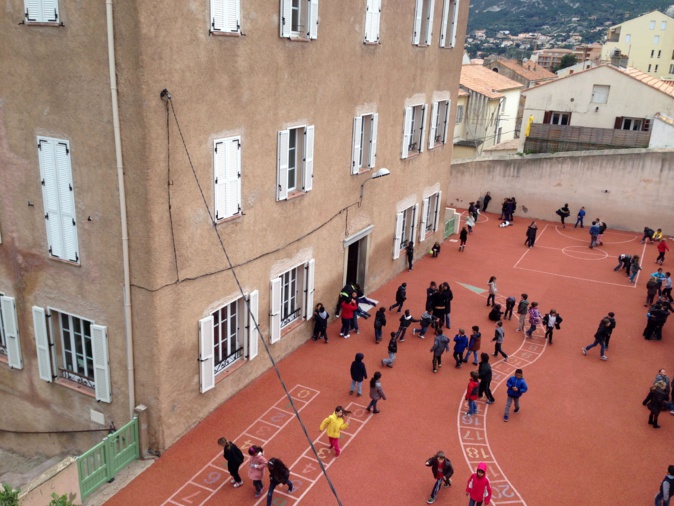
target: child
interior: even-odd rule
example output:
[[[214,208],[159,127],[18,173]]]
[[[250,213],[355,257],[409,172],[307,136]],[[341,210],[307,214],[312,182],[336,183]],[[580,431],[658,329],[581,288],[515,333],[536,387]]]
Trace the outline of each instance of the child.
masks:
[[[262,480],[267,463],[267,461],[263,455],[263,448],[253,445],[248,450],[248,452],[251,457],[249,464],[249,469],[248,473],[249,477],[252,481],[256,491],[255,498],[261,497],[264,490],[264,486]]]
[[[508,397],[505,408],[504,417],[504,422],[508,422],[511,404],[514,402],[515,406],[514,412],[518,413],[520,409],[519,398],[529,389],[523,377],[523,370],[518,368],[515,372],[515,375],[509,378],[507,382],[507,393]]]
[[[468,214],[465,221],[465,224],[468,229],[468,233],[472,234],[472,230],[475,225],[475,221],[474,217],[470,214]]]
[[[500,321],[503,314],[503,311],[501,311],[501,305],[499,304],[495,304],[492,308],[488,316],[488,318],[492,321]]]
[[[406,331],[412,323],[421,321],[420,320],[413,318],[410,313],[410,309],[406,309],[404,314],[400,318],[400,323],[399,328],[397,332],[396,337],[400,342],[404,342],[404,338]]]
[[[521,294],[521,299],[518,305],[517,309],[519,320],[519,325],[516,331],[519,332],[524,330],[526,319],[528,312],[529,303],[528,298],[528,294],[525,293]]]
[[[477,406],[476,401],[478,397],[479,384],[478,380],[479,376],[477,371],[471,371],[468,385],[465,398],[468,404],[468,410],[466,413],[467,416],[472,416],[477,413]]]
[[[435,242],[432,248],[431,249],[431,253],[433,258],[437,258],[440,252],[441,248],[439,242]]]
[[[383,328],[386,324],[386,307],[380,307],[377,311],[375,315],[374,326],[375,338],[377,345],[381,341]]]
[[[433,372],[436,374],[438,367],[441,367],[441,357],[444,352],[449,350],[449,339],[443,335],[441,328],[437,328],[435,331],[436,335],[433,346],[430,350],[433,354]]]
[[[541,324],[541,316],[540,312],[538,308],[538,302],[532,302],[529,311],[529,321],[530,327],[528,331],[526,331],[526,337],[530,339],[533,338],[533,333],[536,329],[537,325]]]
[[[397,341],[395,332],[390,332],[390,341],[388,347],[389,359],[381,359],[382,365],[392,368],[396,358],[397,350]]]
[[[674,465],[669,465],[668,468],[667,474],[661,484],[658,492],[655,497],[655,506],[668,506],[674,491]]]
[[[633,284],[635,283],[634,279],[635,279],[638,273],[642,269],[640,265],[640,259],[638,255],[633,255],[631,262],[630,269],[630,283]]]
[[[650,389],[649,394],[643,402],[643,405],[647,406],[650,412],[648,423],[654,427],[652,428],[661,428],[658,424],[658,419],[660,412],[664,409],[664,405],[667,400],[666,387],[665,381],[661,380],[655,383]]]
[[[460,237],[459,235],[460,242],[459,251],[462,252],[464,251],[468,236],[468,232],[466,228],[466,226],[462,227],[462,228],[460,232]]]
[[[501,347],[504,339],[504,331],[502,327],[502,322],[500,321],[496,323],[495,337],[492,340],[492,342],[496,341],[493,356],[498,356],[500,353],[504,358],[504,362],[508,362],[508,355],[504,353]]]
[[[397,312],[401,312],[403,304],[406,300],[406,289],[407,283],[402,283],[398,288],[395,295],[396,303],[389,307],[389,311],[392,311],[394,307],[398,307]]]
[[[672,290],[672,280],[670,272],[665,272],[665,278],[664,283],[662,291],[662,297],[670,302],[674,301],[671,294]]]
[[[359,398],[362,394],[362,383],[367,377],[366,368],[363,362],[364,356],[362,353],[357,353],[354,360],[351,365],[350,370],[351,379],[352,379],[350,390],[350,395],[353,395],[356,384],[358,385],[357,395]]]
[[[320,425],[320,430],[322,431],[327,428],[327,434],[329,439],[330,447],[335,450],[335,457],[339,457],[341,450],[339,446],[339,439],[341,435],[341,430],[348,428],[348,423],[346,421],[351,412],[345,409],[341,406],[336,406],[334,413],[322,421]]]
[[[556,309],[551,309],[549,313],[544,316],[542,321],[545,328],[546,329],[544,339],[548,339],[551,346],[553,344],[552,339],[555,327],[558,331],[561,327],[560,326],[563,320],[561,316],[557,314]]]
[[[463,361],[467,362],[469,357],[472,351],[474,356],[474,360],[473,364],[478,366],[477,355],[478,350],[479,352],[481,341],[481,334],[478,326],[473,326],[472,329],[473,333],[471,334],[468,346],[468,350],[465,357]]]
[[[382,375],[378,370],[374,375],[370,382],[370,391],[369,393],[371,400],[367,408],[368,413],[372,411],[375,415],[380,412],[377,408],[377,403],[380,399],[387,400],[380,381]]]
[[[224,457],[227,462],[228,471],[232,477],[231,483],[235,489],[244,484],[239,473],[239,469],[244,460],[244,457],[240,449],[232,442],[223,437],[218,439],[217,443],[224,448]]]
[[[355,299],[351,298],[348,302],[344,300],[341,304],[341,316],[342,326],[340,331],[340,335],[347,340],[350,336],[350,331],[353,325],[353,321],[355,312],[357,308],[357,303]]]
[[[648,227],[644,227],[644,234],[641,241],[639,242],[643,244],[647,239],[652,245],[653,241],[653,236],[655,232],[654,230]]]
[[[468,339],[465,334],[465,329],[460,328],[457,335],[453,338],[455,345],[454,343],[453,357],[456,362],[456,368],[461,368],[463,361],[463,354],[468,345]]]
[[[577,220],[573,228],[577,228],[580,223],[580,228],[584,228],[583,222],[586,212],[584,206],[583,208],[582,206],[577,215]]]
[[[469,506],[476,506],[489,505],[492,497],[492,491],[489,480],[486,476],[487,465],[482,461],[478,466],[476,472],[469,478],[466,489],[466,495],[470,497]]]
[[[652,242],[659,241],[662,239],[662,229],[658,228],[652,237]]]
[[[657,247],[659,254],[655,262],[657,264],[658,262],[661,266],[663,264],[665,257],[665,252],[670,250],[670,249],[667,245],[664,239],[660,239],[658,243]]]
[[[433,307],[433,300],[434,296],[438,291],[438,287],[435,281],[431,281],[429,286],[426,290],[426,300],[425,307],[426,311],[432,311]]]
[[[489,290],[489,294],[488,296],[486,305],[489,306],[491,300],[491,305],[493,308],[495,300],[495,295],[496,295],[498,291],[496,285],[496,278],[495,276],[491,276],[488,282]]]
[[[314,313],[314,328],[312,338],[315,342],[322,336],[326,344],[328,342],[327,329],[328,320],[330,315],[328,313],[325,309],[322,303],[317,303]]]
[[[413,335],[416,335],[417,331],[419,332],[419,338],[424,339],[425,334],[427,331],[429,326],[439,320],[426,310],[421,316],[420,322],[421,328],[419,329],[413,329]]]
[[[515,297],[511,296],[510,296],[506,299],[506,303],[505,312],[502,319],[506,319],[511,320],[512,318],[513,311],[516,301]]]
[[[454,471],[450,460],[446,458],[444,452],[438,451],[435,455],[427,460],[425,464],[427,467],[431,467],[434,479],[436,480],[429,499],[427,501],[428,505],[434,503],[441,486],[444,482],[444,488],[451,486],[451,476],[453,475]]]
[[[288,493],[292,493],[294,488],[292,481],[289,480],[290,472],[286,465],[279,459],[275,458],[271,458],[267,464],[270,476],[270,484],[268,492],[266,505],[271,506],[273,493],[275,489],[280,483],[288,486]]]

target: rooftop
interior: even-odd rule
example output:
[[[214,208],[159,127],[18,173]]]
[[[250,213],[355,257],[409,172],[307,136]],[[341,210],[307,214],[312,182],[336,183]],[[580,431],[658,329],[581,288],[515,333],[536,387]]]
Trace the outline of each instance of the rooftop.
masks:
[[[548,70],[542,67],[536,63],[529,60],[520,64],[514,60],[502,59],[498,58],[497,62],[507,68],[530,81],[535,81],[547,79],[552,79],[556,78],[556,75]]]
[[[481,65],[471,64],[462,66],[460,80],[460,86],[481,94],[489,98],[502,98],[503,94],[500,92],[523,88],[523,85],[489,69]]]

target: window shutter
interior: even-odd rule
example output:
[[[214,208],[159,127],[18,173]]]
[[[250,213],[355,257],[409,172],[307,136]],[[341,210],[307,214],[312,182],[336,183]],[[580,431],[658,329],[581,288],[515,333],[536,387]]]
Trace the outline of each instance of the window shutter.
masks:
[[[360,144],[361,140],[362,120],[362,116],[358,116],[354,118],[353,129],[352,159],[351,175],[358,174],[360,166],[360,154],[362,149]]]
[[[306,264],[305,271],[305,305],[304,309],[305,315],[305,320],[309,320],[313,316],[314,294],[315,261],[316,260],[312,259]]]
[[[379,43],[379,26],[381,6],[381,0],[367,0],[365,26],[365,42],[372,43]]]
[[[423,0],[415,0],[415,9],[414,28],[413,35],[412,44],[419,45],[420,41],[421,34],[420,33],[422,21]]]
[[[448,136],[449,118],[451,107],[451,100],[447,100],[446,102],[446,106],[444,118],[443,132],[442,141],[443,144],[446,144]]]
[[[50,255],[59,258],[64,258],[64,251],[63,238],[61,232],[61,215],[59,205],[59,197],[54,148],[54,144],[50,140],[38,138],[38,155],[39,159],[46,227],[49,251]]]
[[[400,249],[402,236],[403,216],[404,212],[400,212],[396,214],[395,234],[394,237],[393,255],[393,259],[398,259],[400,256]]]
[[[308,0],[309,12],[309,17],[308,15],[309,23],[309,28],[308,37],[311,39],[317,39],[318,19],[318,0]]]
[[[0,296],[0,306],[3,318],[2,319],[4,333],[6,341],[9,368],[18,369],[22,369],[23,367],[21,348],[18,329],[18,322],[16,310],[15,299],[11,297],[4,296]]]
[[[413,214],[411,224],[411,228],[410,241],[414,241],[417,235],[417,220],[419,208],[419,204],[418,203],[414,205],[414,207]]]
[[[63,229],[65,259],[74,262],[79,262],[77,231],[73,185],[71,167],[70,150],[67,142],[57,142],[55,148],[58,180],[59,200],[61,215],[61,225]]]
[[[256,324],[259,324],[258,314],[259,310],[259,292],[256,290],[249,294],[248,305],[249,315],[249,330],[248,335],[249,339],[248,354],[248,360],[253,360],[258,354],[258,341],[259,333]]]
[[[425,43],[427,46],[431,44],[432,40],[432,34],[434,14],[434,6],[435,0],[430,0],[429,5],[428,17],[428,21],[426,33]]]
[[[238,33],[240,32],[240,0],[226,0],[225,5],[225,27],[229,32]]]
[[[50,355],[50,346],[47,331],[45,311],[42,307],[33,306],[32,311],[38,363],[39,375],[40,379],[48,382],[52,382],[54,378]]]
[[[214,180],[215,202],[215,222],[226,217],[226,202],[227,198],[226,183],[227,179],[226,166],[226,153],[225,140],[216,140],[214,143]]]
[[[228,139],[225,147],[226,155],[226,207],[225,212],[227,217],[237,215],[241,210],[241,148],[240,137]]]
[[[212,315],[198,321],[200,330],[199,337],[199,358],[198,358],[200,370],[200,393],[204,393],[214,388],[215,384],[214,361],[214,324]]]
[[[270,315],[270,325],[271,343],[273,344],[279,341],[281,336],[281,278],[276,278],[271,281]]]
[[[648,132],[650,129],[650,119],[644,119],[642,123],[642,131]]]
[[[442,194],[441,190],[437,194],[436,206],[434,220],[433,230],[435,233],[438,229],[440,221],[440,214],[443,207]]]
[[[428,149],[433,149],[435,142],[437,127],[436,128],[438,113],[438,102],[433,102],[432,105],[429,140]]]
[[[422,210],[420,226],[419,242],[425,241],[426,231],[426,226],[427,222],[426,220],[428,212],[429,198],[424,198],[422,202]]]
[[[413,107],[406,107],[404,117],[404,126],[402,146],[402,151],[401,158],[404,159],[408,158],[409,154],[409,147],[411,135],[411,129],[413,113]]]
[[[107,327],[98,325],[91,326],[95,389],[96,400],[108,403],[111,403],[111,389],[107,335]]]
[[[225,31],[225,0],[211,0],[211,31]]]
[[[421,109],[421,117],[420,126],[421,130],[419,148],[419,153],[423,152],[425,140],[426,127],[425,126],[425,121],[427,106],[428,105],[424,104]]]
[[[303,181],[304,185],[304,191],[307,192],[312,190],[313,186],[313,176],[314,154],[314,125],[306,126],[305,133],[305,152]]]
[[[552,116],[552,112],[550,111],[546,111],[544,114],[543,124],[550,124],[551,122]]]
[[[454,2],[451,23],[451,47],[455,47],[456,43],[458,24],[458,18],[459,12],[460,0],[453,0]]]
[[[288,176],[289,154],[289,130],[284,130],[278,132],[278,173],[277,200],[286,200],[288,192]]]
[[[443,0],[443,9],[441,22],[440,39],[439,43],[440,47],[448,47],[447,40],[448,17],[449,11],[449,5],[451,0]]]
[[[378,113],[374,113],[372,118],[371,129],[370,143],[369,162],[368,167],[373,169],[376,165],[376,154],[377,140],[378,118]]]
[[[375,0],[372,2],[374,7],[373,9],[372,24],[371,26],[373,41],[379,43],[380,39],[380,27],[381,5],[381,0]]]
[[[38,22],[42,21],[42,0],[26,0],[25,3],[26,19],[30,22]]]
[[[623,117],[616,117],[614,124],[614,129],[622,129],[622,127]]]
[[[48,22],[58,22],[58,0],[42,0],[42,17],[41,21]]]
[[[280,37],[285,38],[291,38],[291,30],[292,8],[291,0],[281,0],[280,32]]]

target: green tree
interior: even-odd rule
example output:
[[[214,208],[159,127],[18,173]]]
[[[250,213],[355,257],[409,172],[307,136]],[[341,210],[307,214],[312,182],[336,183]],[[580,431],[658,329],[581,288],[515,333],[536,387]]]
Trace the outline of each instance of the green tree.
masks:
[[[575,55],[576,54],[568,53],[570,54],[566,54],[561,58],[559,66],[555,68],[553,68],[553,72],[575,65],[577,63],[577,59]]]

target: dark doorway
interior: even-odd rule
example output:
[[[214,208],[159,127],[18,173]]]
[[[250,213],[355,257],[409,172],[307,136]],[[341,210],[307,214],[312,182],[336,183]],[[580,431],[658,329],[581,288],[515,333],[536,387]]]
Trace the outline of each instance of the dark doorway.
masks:
[[[359,280],[359,268],[360,246],[360,240],[348,246],[348,254],[346,276],[346,282],[355,282],[362,286],[361,281],[363,280]]]

